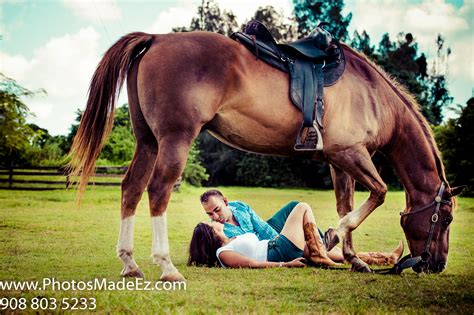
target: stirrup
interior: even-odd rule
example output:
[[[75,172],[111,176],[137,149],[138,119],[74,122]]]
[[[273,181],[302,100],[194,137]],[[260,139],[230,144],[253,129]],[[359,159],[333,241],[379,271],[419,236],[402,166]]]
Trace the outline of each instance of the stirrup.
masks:
[[[317,150],[318,138],[318,132],[317,128],[313,123],[313,126],[308,127],[302,126],[297,136],[296,143],[294,146],[294,150],[297,151],[313,151]],[[306,136],[304,140],[305,141],[302,141],[302,137],[304,133],[307,130]]]

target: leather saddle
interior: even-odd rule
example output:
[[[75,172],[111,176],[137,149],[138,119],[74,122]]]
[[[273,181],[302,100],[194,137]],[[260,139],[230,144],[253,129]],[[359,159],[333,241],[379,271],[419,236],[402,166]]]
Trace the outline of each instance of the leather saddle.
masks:
[[[323,130],[322,118],[324,114],[323,93],[323,87],[333,85],[343,74],[345,67],[345,61],[343,51],[338,41],[331,36],[323,27],[326,23],[322,23],[307,37],[288,44],[281,44],[277,43],[267,28],[260,21],[252,20],[246,26],[244,32],[237,32],[231,35],[231,38],[238,41],[251,51],[257,58],[278,69],[290,74],[290,97],[293,103],[303,114],[303,122],[294,147],[298,151],[305,151],[322,150],[323,146],[321,134]]]

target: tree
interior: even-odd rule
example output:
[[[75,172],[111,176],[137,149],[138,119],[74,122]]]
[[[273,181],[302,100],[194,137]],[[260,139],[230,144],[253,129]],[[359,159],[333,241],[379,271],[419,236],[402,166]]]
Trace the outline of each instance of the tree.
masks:
[[[453,102],[453,97],[451,97],[447,88],[446,76],[448,65],[448,59],[451,53],[451,49],[444,46],[445,40],[439,33],[436,39],[437,51],[437,57],[433,64],[427,85],[428,88],[424,96],[427,100],[427,110],[431,117],[431,121],[434,125],[438,125],[442,122],[443,116],[442,112],[444,108],[446,108]]]
[[[235,15],[230,11],[221,11],[217,3],[212,0],[205,1],[203,0],[197,11],[197,16],[192,18],[191,22],[189,27],[179,27],[173,28],[173,32],[204,31],[214,32],[228,36],[238,29],[238,24]]]
[[[43,89],[37,92],[33,92],[21,86],[14,80],[0,73],[0,164],[7,165],[12,165],[15,159],[30,146],[30,142],[35,134],[35,132],[27,122],[28,117],[33,116],[28,107],[20,98],[30,97],[37,93],[46,93]]]
[[[135,141],[129,114],[129,109],[128,104],[124,104],[117,108],[114,115],[114,119],[112,131],[103,148],[99,158],[99,164],[106,165],[129,165],[134,155]],[[208,179],[208,175],[199,158],[200,153],[197,145],[193,144],[191,148],[185,169],[183,173],[183,179],[193,185],[200,186],[203,181]],[[77,132],[78,127],[82,114],[81,110],[77,110],[76,120],[77,124],[73,124],[70,128],[70,132],[67,137],[69,145]]]
[[[370,44],[370,37],[366,31],[364,30],[360,35],[357,30],[356,30],[350,43],[351,47],[365,54],[366,56],[371,57],[373,56],[375,50],[374,46]]]
[[[474,98],[467,100],[467,105],[462,109],[459,118],[448,120],[445,124],[434,127],[435,137],[442,154],[446,167],[447,176],[452,186],[463,185],[467,185],[467,189],[463,192],[466,195],[474,196],[474,163],[471,151],[474,146],[474,128],[471,127],[474,125]]]
[[[129,116],[128,104],[124,104],[116,109],[114,117],[113,129],[111,134],[103,148],[99,159],[109,161],[109,163],[122,165],[130,162],[133,157],[135,145],[135,141]]]
[[[99,164],[108,165],[122,165],[129,164],[133,157],[135,144],[135,140],[132,129],[129,114],[128,104],[124,104],[121,106],[116,108],[114,116],[113,128],[111,133],[105,144],[99,157]],[[75,124],[71,125],[69,134],[67,135],[67,139],[69,146],[68,150],[77,132],[82,115],[82,111],[78,109],[76,112]]]
[[[438,53],[432,69],[428,72],[428,65],[426,57],[424,53],[420,53],[415,39],[411,33],[399,33],[396,43],[391,41],[387,33],[383,36],[376,53],[372,54],[372,58],[387,72],[393,76],[407,88],[416,98],[421,107],[422,113],[432,125],[439,125],[443,120],[442,110],[451,104],[453,99],[449,94],[446,84],[446,75],[448,58],[451,52],[450,48],[444,47],[444,38],[438,34],[436,41]]]
[[[297,27],[290,22],[291,21],[286,21],[285,17],[280,13],[272,6],[266,6],[264,7],[259,7],[252,18],[253,19],[259,21],[265,25],[268,29],[277,42],[289,42],[297,39]]]
[[[348,33],[347,28],[352,18],[352,13],[350,13],[344,17],[341,13],[344,6],[343,0],[293,0],[295,17],[298,24],[298,33],[299,37],[303,37],[307,36],[317,27],[320,22],[326,22],[330,24],[325,27],[334,37],[342,41],[348,40]]]
[[[67,149],[67,143],[66,136],[58,135],[60,136],[53,136],[49,134],[48,130],[40,127],[34,124],[29,124],[34,133],[30,140],[30,145],[18,156],[18,160],[22,165],[41,166],[62,166],[66,163]]]
[[[203,181],[208,180],[209,176],[206,170],[202,164],[199,157],[200,153],[198,146],[198,142],[196,140],[192,145],[189,154],[187,162],[182,176],[184,180],[192,185],[197,186],[201,186]]]

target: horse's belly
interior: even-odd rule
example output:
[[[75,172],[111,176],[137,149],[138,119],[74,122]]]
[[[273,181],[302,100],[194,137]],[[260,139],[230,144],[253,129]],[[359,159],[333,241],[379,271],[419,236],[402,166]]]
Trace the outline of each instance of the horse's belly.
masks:
[[[288,119],[290,115],[280,115],[278,110],[273,110],[270,108],[259,111],[257,107],[250,111],[240,112],[238,110],[219,112],[210,124],[208,129],[211,134],[223,142],[233,147],[247,151],[264,154],[289,156],[294,154],[293,148],[298,130],[301,123],[297,120]]]

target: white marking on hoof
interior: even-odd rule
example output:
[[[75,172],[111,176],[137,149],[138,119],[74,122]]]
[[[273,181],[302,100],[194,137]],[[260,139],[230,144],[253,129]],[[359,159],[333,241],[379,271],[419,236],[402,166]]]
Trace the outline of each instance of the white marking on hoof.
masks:
[[[161,281],[172,282],[186,282],[186,279],[178,272],[171,274],[166,274],[168,275],[162,274],[162,276],[160,278]]]
[[[131,268],[124,267],[121,273],[122,276],[125,277],[143,278],[144,278],[144,275],[139,268],[133,269],[129,269]]]

